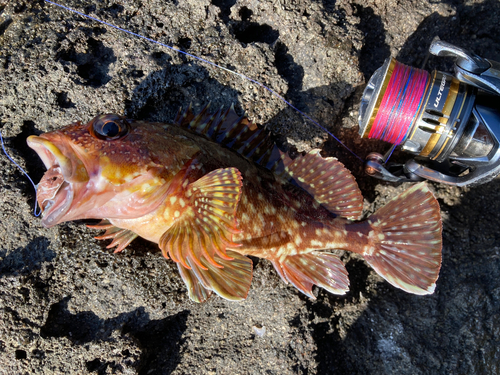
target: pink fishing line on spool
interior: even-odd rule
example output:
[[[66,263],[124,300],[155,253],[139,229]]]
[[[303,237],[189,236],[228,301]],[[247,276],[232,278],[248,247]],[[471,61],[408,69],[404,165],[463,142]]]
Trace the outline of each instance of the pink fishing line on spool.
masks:
[[[374,138],[386,141],[397,146],[404,141],[408,135],[409,131],[420,108],[429,79],[429,73],[423,70],[410,67],[396,61],[393,71],[383,97],[378,111],[369,134],[369,138]]]

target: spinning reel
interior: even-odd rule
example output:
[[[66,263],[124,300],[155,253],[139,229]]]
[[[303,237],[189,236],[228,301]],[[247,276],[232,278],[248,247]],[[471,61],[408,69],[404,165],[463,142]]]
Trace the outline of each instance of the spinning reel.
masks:
[[[466,50],[436,39],[428,51],[435,56],[447,56],[455,58],[455,75],[437,71],[430,74],[426,71],[406,66],[393,59],[387,59],[382,67],[374,73],[363,93],[359,115],[360,135],[364,138],[375,138],[390,142],[393,146],[385,155],[370,153],[365,162],[366,173],[379,179],[396,182],[426,179],[456,186],[476,185],[488,182],[500,174],[500,63],[482,58]],[[416,157],[403,164],[385,163],[397,146]]]

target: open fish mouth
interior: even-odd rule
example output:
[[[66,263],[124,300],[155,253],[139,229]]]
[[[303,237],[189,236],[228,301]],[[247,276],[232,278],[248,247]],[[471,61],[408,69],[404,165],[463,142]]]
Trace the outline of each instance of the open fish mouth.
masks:
[[[63,221],[62,219],[69,210],[73,202],[74,196],[73,184],[70,182],[74,176],[74,171],[73,164],[70,158],[66,157],[56,145],[50,141],[44,138],[36,136],[30,136],[27,141],[28,145],[37,153],[47,168],[46,172],[40,181],[37,190],[37,200],[42,210],[42,223],[46,228],[51,227]]]
[[[59,223],[70,208],[73,202],[74,192],[71,184],[65,181],[60,166],[54,165],[45,173],[38,185],[37,192],[37,199],[38,203],[42,209],[42,224],[46,227],[51,227]]]

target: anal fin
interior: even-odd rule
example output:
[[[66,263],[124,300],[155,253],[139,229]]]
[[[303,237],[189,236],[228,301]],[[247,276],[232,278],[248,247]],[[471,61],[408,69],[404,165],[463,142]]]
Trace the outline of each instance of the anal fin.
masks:
[[[284,161],[285,165],[285,169],[284,173],[291,177],[303,189],[313,196],[315,200],[331,212],[342,217],[354,220],[359,219],[362,213],[363,207],[363,198],[355,180],[350,171],[345,168],[344,165],[332,157],[324,158],[320,155],[320,149],[314,149],[308,153],[293,160],[287,158]]]
[[[349,289],[349,282],[347,270],[341,260],[335,255],[328,253],[314,251],[306,254],[288,256],[283,260],[272,260],[274,267],[285,283],[289,282],[302,292],[311,298],[316,299],[312,292],[312,286],[315,285],[321,287],[334,294],[345,294]]]
[[[246,299],[250,288],[252,277],[252,262],[248,257],[232,251],[228,251],[228,255],[233,259],[231,261],[220,258],[215,254],[215,261],[223,267],[221,268],[216,267],[205,259],[201,259],[201,262],[206,269],[201,268],[194,262],[188,260],[191,269],[185,268],[182,264],[178,263],[178,267],[182,278],[188,288],[190,299],[196,302],[200,303],[205,301],[209,298],[213,291],[221,297],[233,301],[238,301]]]

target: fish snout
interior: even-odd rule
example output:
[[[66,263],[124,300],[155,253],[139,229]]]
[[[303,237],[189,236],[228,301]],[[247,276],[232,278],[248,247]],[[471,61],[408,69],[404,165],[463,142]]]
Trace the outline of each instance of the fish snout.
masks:
[[[37,153],[48,170],[56,166],[60,167],[61,172],[66,182],[83,182],[88,181],[89,177],[85,167],[81,160],[76,156],[74,152],[64,152],[60,149],[66,149],[66,147],[57,146],[56,141],[52,141],[42,136],[38,136],[32,135],[27,138],[27,145]]]

